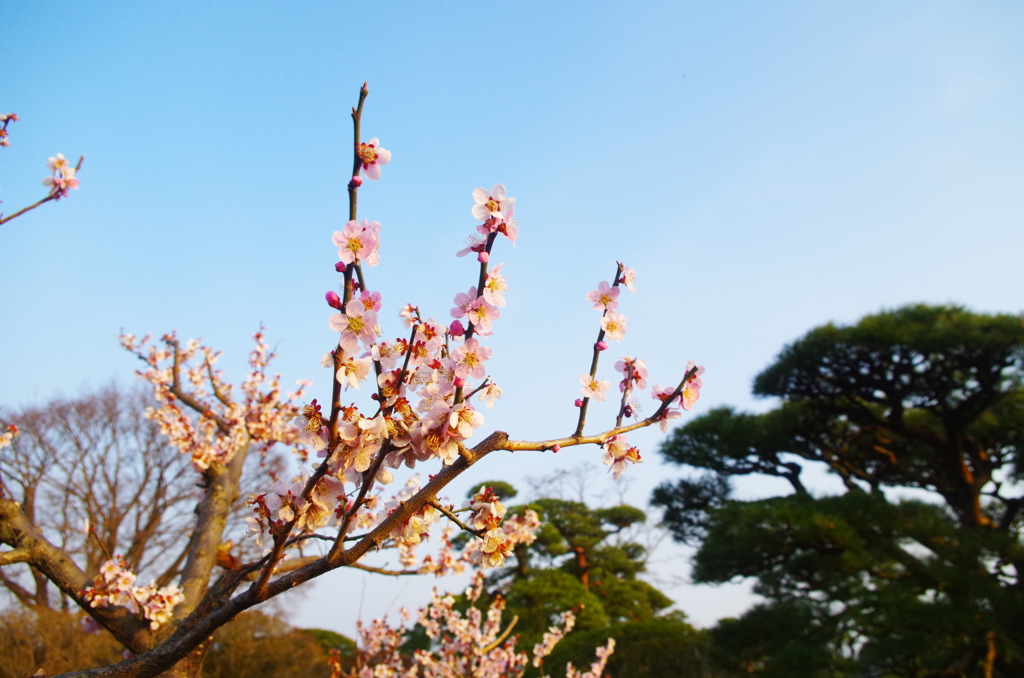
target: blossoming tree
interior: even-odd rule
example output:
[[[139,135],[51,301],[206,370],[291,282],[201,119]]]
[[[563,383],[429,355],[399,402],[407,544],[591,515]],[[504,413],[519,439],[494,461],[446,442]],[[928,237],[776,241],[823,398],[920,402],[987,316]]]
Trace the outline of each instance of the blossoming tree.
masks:
[[[538,519],[528,513],[509,520],[496,496],[485,488],[458,510],[438,494],[458,476],[496,451],[555,451],[574,445],[598,445],[616,478],[641,458],[626,434],[642,427],[667,424],[698,398],[701,368],[689,363],[674,386],[652,388],[657,409],[640,419],[636,394],[647,387],[647,368],[641,359],[626,356],[618,363],[620,402],[614,426],[598,433],[585,433],[588,402],[605,400],[612,383],[598,377],[599,357],[626,332],[626,318],[618,312],[620,288],[634,289],[635,271],[620,263],[610,284],[606,280],[586,297],[603,313],[588,372],[582,375],[574,433],[539,441],[518,440],[499,430],[470,442],[485,421],[477,406],[492,407],[502,391],[486,367],[508,284],[491,255],[501,240],[516,241],[515,201],[502,185],[473,191],[472,215],[481,223],[460,257],[473,254],[478,264],[473,285],[456,295],[447,325],[408,303],[399,312],[405,336],[384,340],[381,294],[373,290],[369,269],[379,264],[381,223],[357,217],[357,197],[364,178],[377,182],[392,156],[376,138],[361,141],[362,112],[368,92],[365,83],[352,113],[354,132],[352,177],[348,185],[349,220],[333,237],[341,286],[325,295],[333,312],[326,320],[340,338],[322,360],[335,376],[328,399],[305,401],[308,381],[289,393],[268,369],[273,357],[260,331],[250,356],[248,377],[238,386],[228,383],[216,366],[220,354],[196,341],[182,342],[172,333],[155,340],[123,334],[122,345],[145,364],[138,374],[151,385],[158,405],[147,413],[176,448],[190,457],[203,491],[176,583],[142,585],[130,563],[114,554],[92,581],[60,547],[49,541],[0,484],[0,541],[12,547],[0,553],[0,565],[28,563],[88,612],[93,623],[110,631],[129,650],[123,663],[69,675],[133,677],[198,675],[213,632],[241,612],[338,568],[351,567],[389,574],[460,572],[466,566],[499,567],[516,544],[530,542]],[[365,660],[359,675],[475,675],[492,677],[520,675],[527,662],[501,624],[501,604],[462,620],[448,598],[437,597],[419,618],[439,644],[437,652],[418,655],[414,665],[406,667],[397,652],[397,632],[379,621],[362,628]],[[291,448],[306,471],[247,497],[249,534],[264,551],[260,558],[240,559],[222,539],[247,457],[282,445]],[[366,563],[366,555],[383,548],[395,548],[402,570],[389,570]],[[427,483],[412,475],[390,498],[385,489],[402,467],[428,469]],[[538,663],[572,622],[567,616],[534,651]],[[58,156],[53,186],[71,187],[74,172]],[[457,553],[450,540],[459,529],[472,535],[469,548]],[[420,546],[438,522],[439,548],[424,555]],[[352,391],[369,392],[366,405],[345,402]],[[600,676],[609,645],[586,676]],[[0,438],[0,447],[11,444],[13,429]],[[322,547],[317,555],[304,555],[312,543]]]

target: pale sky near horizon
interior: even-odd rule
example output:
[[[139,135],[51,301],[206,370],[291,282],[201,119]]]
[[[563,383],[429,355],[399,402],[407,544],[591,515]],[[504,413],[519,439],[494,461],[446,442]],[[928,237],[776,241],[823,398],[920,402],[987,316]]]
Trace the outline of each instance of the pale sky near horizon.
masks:
[[[80,191],[0,227],[0,407],[18,407],[115,380],[129,384],[136,366],[115,340],[119,331],[199,337],[225,352],[223,367],[241,376],[252,333],[263,323],[287,382],[311,376],[322,399],[331,382],[318,363],[333,341],[322,293],[337,286],[330,234],[345,222],[350,133],[348,112],[364,79],[370,82],[362,131],[394,153],[379,182],[365,182],[359,215],[383,222],[381,266],[367,271],[368,285],[384,294],[385,337],[399,336],[398,308],[409,301],[446,322],[453,295],[476,283],[476,263],[453,256],[473,229],[471,191],[502,181],[517,201],[521,240],[495,249],[511,287],[492,341],[491,373],[507,392],[484,424],[519,438],[545,438],[572,432],[579,374],[586,370],[600,315],[583,298],[622,261],[638,270],[638,293],[621,301],[630,332],[606,354],[601,375],[611,380],[613,360],[625,352],[647,360],[654,384],[675,381],[690,358],[706,366],[704,394],[694,414],[722,404],[764,410],[749,394],[752,379],[788,341],[825,322],[851,323],[866,314],[914,302],[963,304],[976,311],[1020,313],[1024,283],[1024,5],[1017,2],[386,2],[251,2],[132,3],[9,2],[0,31],[0,111],[20,114],[0,155],[0,209],[8,214],[42,196],[48,155],[86,156]],[[398,604],[419,605],[433,583],[381,580],[340,572],[294,603],[292,622],[351,632],[357,612],[368,618]],[[717,588],[685,585],[686,552],[668,543],[653,558],[657,582],[701,626],[742,611],[751,601],[743,584]],[[526,479],[585,462],[603,473],[597,448],[490,459],[451,488],[454,501],[477,481],[502,477],[526,489]],[[658,463],[659,431],[637,434],[646,462],[628,472],[627,501],[644,506],[653,486],[684,471]],[[754,480],[739,487],[745,496],[766,496],[778,487]],[[610,407],[592,409],[591,427],[614,416]],[[601,479],[595,494],[617,492]]]

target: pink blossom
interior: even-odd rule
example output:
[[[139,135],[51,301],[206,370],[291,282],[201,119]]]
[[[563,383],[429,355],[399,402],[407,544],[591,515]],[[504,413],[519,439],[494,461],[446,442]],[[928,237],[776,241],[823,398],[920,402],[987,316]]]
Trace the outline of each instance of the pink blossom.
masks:
[[[489,192],[482,188],[478,188],[473,191],[473,197],[476,203],[471,210],[474,218],[483,221],[492,218],[500,220],[504,219],[503,211],[512,208],[515,202],[515,198],[508,198],[505,185],[498,183]]]
[[[389,371],[395,368],[397,361],[404,353],[404,345],[399,343],[393,344],[390,342],[382,341],[373,345],[370,352],[373,360],[380,363],[383,371]]]
[[[620,290],[615,286],[611,286],[605,281],[601,281],[598,286],[598,289],[587,293],[587,300],[593,303],[593,308],[613,312],[617,309]]]
[[[508,290],[506,278],[500,274],[503,263],[490,270],[487,274],[484,286],[483,295],[487,302],[497,307],[505,307],[506,301],[503,295]]]
[[[481,296],[475,300],[466,314],[468,318],[473,324],[474,328],[482,334],[489,334],[491,331],[491,324],[493,320],[500,317],[500,313],[496,307],[488,302],[485,297]]]
[[[694,375],[689,378],[683,387],[681,395],[682,408],[687,411],[691,410],[693,406],[700,397],[700,389],[703,383],[699,377],[704,371],[704,367],[702,366],[697,369]],[[694,368],[695,364],[694,361],[690,361],[687,366],[687,372]]]
[[[603,462],[610,467],[615,479],[619,478],[629,464],[642,463],[638,448],[629,446],[624,434],[610,437],[604,444]]]
[[[484,362],[492,356],[492,348],[481,346],[477,338],[470,338],[462,345],[455,349],[452,355],[456,365],[456,375],[476,379],[482,379],[486,373]]]
[[[611,385],[609,381],[605,380],[598,380],[592,377],[588,374],[584,374],[580,376],[580,383],[583,385],[581,391],[584,398],[592,398],[602,403],[606,397],[605,391],[609,389]]]
[[[42,179],[42,185],[49,187],[49,195],[57,200],[67,196],[70,189],[79,189],[79,180],[75,177],[76,169],[69,165],[63,154],[59,153],[54,157],[49,157],[48,166],[52,171],[52,176]]]
[[[449,433],[452,436],[462,440],[469,438],[477,428],[483,424],[484,419],[483,415],[476,411],[465,401],[463,401],[451,409],[448,419]]]
[[[624,265],[620,278],[620,283],[628,288],[632,293],[636,293],[635,283],[636,271],[630,267]]]
[[[621,360],[615,363],[615,369],[623,374],[623,380],[620,384],[620,392],[624,391],[627,385],[625,379],[631,365],[632,371],[631,379],[634,385],[639,390],[644,390],[647,386],[647,380],[648,372],[645,362],[640,359],[635,359],[628,356],[622,356]]]
[[[333,232],[332,241],[338,248],[338,256],[342,263],[349,264],[364,260],[371,265],[375,265],[379,259],[379,255],[375,257],[379,248],[379,236],[380,226],[379,222],[370,222],[365,218],[361,223],[354,220],[347,222],[343,230]]]
[[[340,313],[333,314],[329,319],[329,325],[332,330],[341,333],[339,344],[348,354],[355,354],[358,349],[360,340],[369,348],[376,340],[375,328],[377,323],[376,313],[366,309],[362,302],[357,299],[348,301],[344,314]]]
[[[481,253],[485,251],[486,245],[486,238],[478,236],[470,236],[467,240],[467,247],[457,252],[456,256],[461,258],[471,252]]]
[[[606,337],[615,341],[619,341],[623,339],[626,332],[626,320],[625,316],[612,312],[608,312],[601,318],[601,325]]]
[[[378,312],[382,306],[381,299],[381,294],[378,292],[372,292],[368,290],[365,290],[360,294],[359,299],[367,310]]]
[[[450,313],[451,317],[458,319],[463,317],[469,312],[477,298],[477,288],[474,286],[469,288],[468,293],[457,293],[454,299],[455,307],[451,309]]]
[[[503,391],[497,384],[492,382],[482,389],[478,395],[478,400],[485,403],[486,407],[489,409],[493,409],[494,401],[501,398]]]
[[[362,161],[362,170],[367,178],[374,181],[379,180],[381,175],[381,167],[389,163],[391,158],[391,153],[380,146],[379,139],[375,137],[364,143],[360,143],[358,150],[359,157]]]
[[[361,382],[366,379],[370,371],[373,361],[370,355],[362,358],[347,357],[342,361],[340,366],[336,373],[336,377],[339,383],[343,385],[346,389],[350,386],[358,390]]]

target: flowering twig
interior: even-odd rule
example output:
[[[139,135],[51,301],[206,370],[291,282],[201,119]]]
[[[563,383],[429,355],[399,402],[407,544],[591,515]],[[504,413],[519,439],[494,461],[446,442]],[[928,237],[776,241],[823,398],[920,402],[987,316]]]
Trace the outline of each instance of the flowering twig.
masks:
[[[590,375],[591,381],[596,378],[598,364],[600,355],[603,349],[601,348],[606,332],[603,326],[599,331],[597,339],[594,345]],[[582,435],[585,423],[588,406],[590,398],[586,396],[581,402],[578,423],[573,437]],[[617,268],[614,280],[612,286],[617,288],[620,284],[624,267],[621,262],[617,262]],[[605,307],[602,318],[609,313],[609,309]]]

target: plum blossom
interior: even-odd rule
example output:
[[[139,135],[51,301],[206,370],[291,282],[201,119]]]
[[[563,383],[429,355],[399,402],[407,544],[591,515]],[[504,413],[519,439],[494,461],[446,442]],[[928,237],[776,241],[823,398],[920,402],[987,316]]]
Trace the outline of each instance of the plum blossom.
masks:
[[[614,366],[616,370],[622,373],[624,379],[619,383],[620,392],[624,392],[627,387],[642,390],[646,389],[648,372],[645,362],[638,358],[632,358],[629,356],[622,356],[620,361],[617,361]],[[627,374],[630,378],[631,384],[626,383]]]
[[[367,178],[374,181],[379,180],[381,175],[381,167],[389,163],[391,159],[391,152],[381,147],[378,138],[374,137],[365,143],[360,143],[358,149],[358,154],[362,164],[361,169]]]
[[[375,328],[377,323],[377,316],[375,312],[367,310],[359,299],[354,299],[349,301],[345,308],[346,313],[336,313],[331,315],[328,322],[331,329],[340,333],[339,345],[347,354],[355,354],[361,341],[368,347],[372,346],[376,340]]]
[[[10,146],[10,142],[8,138],[7,126],[11,122],[19,121],[17,114],[11,113],[9,114],[0,114],[0,123],[3,123],[0,127],[0,147],[6,147]]]
[[[473,191],[473,197],[476,204],[472,207],[472,213],[475,218],[481,221],[485,221],[491,218],[502,220],[506,217],[504,212],[514,207],[515,198],[508,198],[504,184],[498,183],[489,191],[479,187]]]
[[[632,293],[636,293],[635,283],[636,273],[634,269],[627,266],[623,266],[619,279],[620,283],[628,288]]]
[[[614,651],[616,643],[615,639],[610,637],[605,646],[596,648],[595,652],[597,659],[592,663],[589,671],[582,673],[575,669],[571,663],[567,663],[566,670],[566,678],[603,678],[605,667],[609,658]]]
[[[338,247],[338,256],[342,263],[351,264],[355,262],[364,261],[371,265],[376,265],[379,261],[379,234],[381,226],[379,222],[371,222],[364,218],[361,222],[353,220],[347,222],[343,230],[334,232],[332,236],[332,243]]]
[[[581,392],[584,398],[592,398],[602,403],[606,397],[606,391],[610,388],[611,384],[608,380],[598,380],[587,374],[580,375],[580,381],[582,385]]]
[[[385,371],[389,371],[395,368],[398,359],[404,355],[406,346],[404,342],[397,342],[393,344],[386,341],[382,341],[375,344],[371,347],[371,354],[372,360],[381,363],[381,368]]]
[[[483,296],[486,301],[496,307],[504,307],[506,303],[503,294],[508,290],[506,278],[500,274],[501,269],[504,264],[502,263],[488,271],[483,291]]]
[[[620,291],[618,287],[609,285],[606,281],[601,281],[598,286],[598,289],[587,293],[587,299],[593,304],[593,308],[612,313],[617,310]]]
[[[601,318],[601,325],[606,337],[615,341],[622,341],[626,332],[626,319],[623,315],[612,312],[608,312]]]
[[[682,408],[687,411],[691,410],[693,406],[700,397],[700,390],[702,383],[700,376],[704,372],[705,368],[701,365],[692,376],[688,378],[682,390],[681,396],[682,404]],[[688,372],[695,367],[695,361],[689,361],[686,372]]]
[[[500,311],[492,304],[488,303],[485,297],[481,296],[476,299],[465,314],[478,332],[485,335],[490,334],[492,330],[492,321],[500,317]]]
[[[19,434],[19,428],[13,424],[8,426],[8,430],[0,435],[0,450],[13,444],[13,438]]]
[[[123,557],[116,556],[103,564],[98,575],[94,578],[93,585],[85,587],[82,591],[83,598],[94,608],[113,606],[127,607],[133,614],[141,612],[146,619],[150,621],[150,629],[155,630],[170,620],[174,606],[184,601],[184,594],[175,584],[159,588],[152,582],[146,586],[135,586],[137,576],[130,571]]]
[[[478,395],[478,400],[485,403],[486,407],[489,409],[493,409],[494,401],[502,397],[502,389],[497,384],[490,382],[482,389]]]
[[[668,433],[669,421],[682,417],[681,410],[675,408],[679,405],[679,395],[671,401],[659,418],[659,427],[663,433]],[[668,401],[675,391],[675,387],[663,387],[660,385],[655,385],[652,389],[651,397],[662,402]]]
[[[604,449],[603,462],[610,467],[609,471],[613,473],[615,479],[619,478],[629,463],[642,463],[638,447],[628,445],[625,434],[619,434],[608,439],[603,445]]]
[[[458,319],[467,315],[478,298],[477,290],[475,286],[471,286],[467,293],[457,293],[454,299],[455,307],[451,309],[450,313],[451,317]]]
[[[359,301],[362,302],[366,310],[371,310],[375,312],[379,312],[382,306],[381,295],[380,293],[367,290],[360,292]]]
[[[457,376],[468,377],[475,379],[483,379],[486,373],[484,362],[492,356],[492,348],[481,346],[477,338],[470,338],[461,346],[455,349],[452,355],[456,365],[455,372]]]
[[[467,245],[464,249],[457,251],[456,256],[460,258],[467,255],[471,252],[475,252],[479,254],[485,252],[487,237],[472,235],[467,238],[466,243]]]
[[[336,373],[336,377],[339,383],[343,385],[347,391],[350,386],[358,390],[361,382],[368,376],[372,366],[373,358],[368,355],[360,358],[346,357],[343,359]]]
[[[49,188],[49,195],[57,200],[67,196],[69,189],[79,189],[79,181],[75,176],[77,169],[69,165],[63,154],[59,153],[54,157],[49,157],[48,166],[52,171],[52,175],[43,179],[41,183]]]

